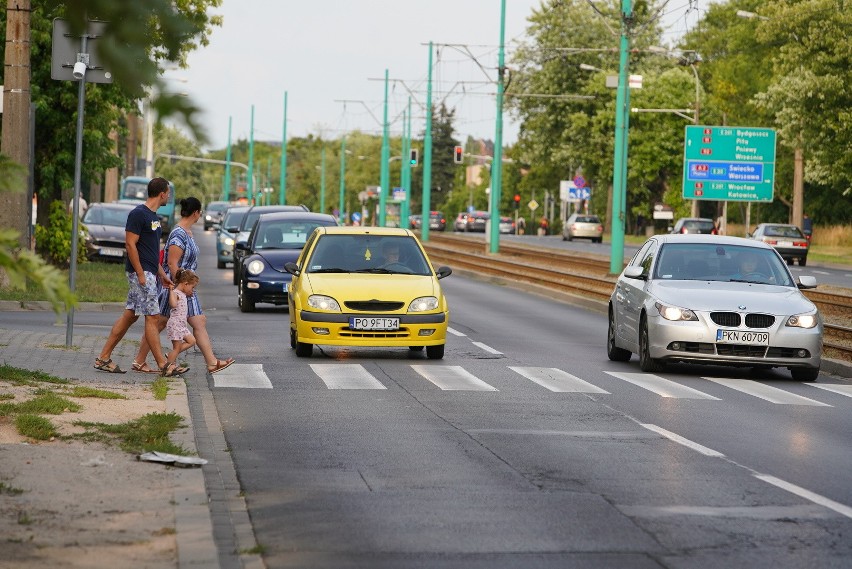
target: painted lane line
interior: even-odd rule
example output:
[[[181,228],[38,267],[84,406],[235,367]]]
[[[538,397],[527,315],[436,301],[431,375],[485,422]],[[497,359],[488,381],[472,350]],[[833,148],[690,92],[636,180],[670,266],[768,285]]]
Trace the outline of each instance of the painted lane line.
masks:
[[[310,364],[311,369],[319,376],[329,389],[353,390],[364,389],[386,389],[386,387],[381,383],[360,364]]]
[[[485,344],[480,342],[472,341],[472,344],[490,353],[498,355],[502,355],[502,352],[490,347]]]
[[[724,457],[724,454],[699,444],[658,426],[651,424],[646,424],[640,423],[640,425],[651,431],[655,432],[672,441],[680,444],[707,456],[714,457]]]
[[[522,436],[554,436],[590,439],[629,440],[646,440],[650,438],[656,439],[656,436],[644,431],[569,431],[547,430],[513,429],[484,428],[482,429],[465,429],[465,432],[473,434],[515,435]]]
[[[849,397],[852,397],[852,385],[826,384],[822,384],[806,383],[806,385],[835,393]]]
[[[419,374],[426,379],[443,390],[487,391],[498,391],[497,389],[477,378],[459,366],[412,365],[411,367]]]
[[[604,371],[604,373],[623,380],[658,394],[663,397],[671,398],[694,399],[721,400],[718,398],[689,387],[681,385],[652,374],[635,373],[615,372]]]
[[[831,273],[829,272],[817,270],[813,270],[812,272],[816,273],[814,274],[827,275],[831,275]]]
[[[793,394],[784,390],[773,387],[757,382],[746,380],[723,378],[706,377],[702,378],[752,396],[760,398],[775,404],[790,405],[797,405],[820,406],[830,407],[832,406],[806,397]]]
[[[214,383],[214,387],[247,388],[272,389],[272,385],[268,377],[263,370],[263,364],[235,364],[213,375]]]
[[[452,334],[459,337],[466,337],[466,334],[465,334],[454,329],[448,326],[447,331]]]
[[[589,393],[608,394],[610,393],[593,385],[573,375],[556,368],[526,367],[517,367],[509,366],[510,369],[539,385],[553,392],[572,392]]]
[[[852,507],[847,506],[793,484],[769,475],[755,474],[755,477],[761,480],[820,505],[839,513],[844,516],[852,519]]]

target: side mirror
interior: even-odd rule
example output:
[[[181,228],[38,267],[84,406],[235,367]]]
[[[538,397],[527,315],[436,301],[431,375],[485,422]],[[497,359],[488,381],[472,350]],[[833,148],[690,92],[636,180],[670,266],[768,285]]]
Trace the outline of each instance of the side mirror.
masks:
[[[441,266],[436,270],[436,274],[438,279],[442,279],[451,275],[452,274],[452,270],[450,267],[446,266]]]
[[[250,249],[247,242],[243,241],[240,241],[235,244],[235,249],[241,251],[247,252],[251,250]]]
[[[300,276],[300,270],[298,266],[295,262],[287,262],[284,266],[284,270],[289,273],[295,276]]]
[[[817,287],[817,282],[816,277],[812,276],[799,276],[797,279],[797,287],[800,289],[812,289]]]
[[[645,280],[644,271],[643,267],[639,266],[629,266],[625,268],[623,273],[624,277],[634,279]]]

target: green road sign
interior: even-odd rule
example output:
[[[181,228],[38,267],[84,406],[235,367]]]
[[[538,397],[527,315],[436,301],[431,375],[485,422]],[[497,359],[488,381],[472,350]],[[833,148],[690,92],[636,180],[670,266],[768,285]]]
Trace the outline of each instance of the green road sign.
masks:
[[[685,126],[685,135],[683,179],[683,198],[688,199],[730,201],[772,202],[774,194],[776,132],[771,128]]]

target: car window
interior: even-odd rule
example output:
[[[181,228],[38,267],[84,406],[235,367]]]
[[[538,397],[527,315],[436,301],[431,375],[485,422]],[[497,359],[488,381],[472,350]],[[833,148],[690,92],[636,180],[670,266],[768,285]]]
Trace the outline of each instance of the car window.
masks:
[[[783,226],[767,226],[764,233],[766,236],[773,237],[784,237],[804,239],[805,237],[797,227]]]
[[[407,236],[339,235],[324,234],[319,236],[306,264],[308,273],[333,272],[352,272],[372,274],[382,274],[393,273],[397,274],[430,275],[432,271],[414,238]],[[398,251],[398,256],[389,254],[390,249]]]
[[[792,279],[784,264],[773,250],[735,245],[720,245],[709,243],[668,243],[661,248],[658,262],[654,271],[654,278],[666,280],[700,280],[730,282],[743,281],[784,286],[794,286]]]
[[[653,264],[657,247],[656,241],[652,241],[649,248],[645,253],[644,257],[640,260],[639,264],[643,269],[643,275],[647,276],[650,275],[651,267]]]
[[[222,227],[226,229],[239,229],[240,224],[247,210],[243,209],[238,210],[230,209],[226,212],[224,219],[222,223]]]
[[[308,238],[318,226],[336,225],[330,222],[324,223],[316,221],[290,220],[266,222],[257,225],[254,244],[254,250],[285,249],[302,249],[305,245]]]
[[[629,264],[631,266],[636,266],[640,265],[640,260],[644,258],[646,253],[653,243],[653,240],[649,240],[641,247],[639,251],[634,255]]]
[[[595,216],[578,216],[575,220],[575,222],[580,223],[599,223],[599,219]]]

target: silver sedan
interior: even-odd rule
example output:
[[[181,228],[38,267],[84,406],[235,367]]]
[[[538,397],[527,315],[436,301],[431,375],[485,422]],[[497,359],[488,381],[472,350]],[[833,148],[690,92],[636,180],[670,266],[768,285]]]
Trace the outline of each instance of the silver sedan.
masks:
[[[816,287],[816,278],[805,276],[794,279],[780,255],[771,247],[763,243],[741,238],[704,235],[663,235],[650,238],[634,256],[619,277],[609,302],[608,357],[615,361],[628,361],[633,353],[638,353],[642,371],[660,371],[667,362],[705,363],[757,367],[787,367],[796,381],[813,381],[817,379],[821,361],[823,326],[820,312],[799,290]]]

